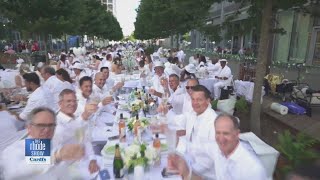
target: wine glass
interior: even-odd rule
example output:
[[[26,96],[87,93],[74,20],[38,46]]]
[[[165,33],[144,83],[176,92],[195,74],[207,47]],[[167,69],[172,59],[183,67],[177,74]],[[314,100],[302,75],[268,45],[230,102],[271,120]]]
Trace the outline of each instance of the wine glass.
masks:
[[[92,93],[89,98],[87,103],[93,105],[98,106],[98,105],[101,101],[101,99],[99,95],[95,94]],[[92,121],[94,128],[96,125],[96,121],[98,116],[97,113],[94,113],[94,115],[92,119],[93,123]]]

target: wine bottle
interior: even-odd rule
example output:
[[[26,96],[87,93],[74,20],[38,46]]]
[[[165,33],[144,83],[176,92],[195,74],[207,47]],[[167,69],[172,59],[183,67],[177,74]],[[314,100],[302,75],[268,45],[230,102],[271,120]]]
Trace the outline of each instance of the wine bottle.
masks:
[[[119,138],[120,142],[125,142],[126,140],[126,126],[125,121],[123,117],[123,113],[120,114],[119,127]]]
[[[159,138],[159,134],[157,133],[156,132],[155,138],[153,142],[153,146],[156,150],[157,154],[157,158],[155,162],[155,165],[160,165],[161,163],[161,142]]]
[[[141,125],[141,123],[139,119],[139,115],[136,115],[136,122],[134,124],[134,135],[137,136],[138,134],[138,130]]]
[[[113,169],[114,177],[117,178],[122,178],[124,175],[123,171],[124,163],[122,158],[120,152],[119,144],[116,144],[115,147],[115,154],[113,164]]]

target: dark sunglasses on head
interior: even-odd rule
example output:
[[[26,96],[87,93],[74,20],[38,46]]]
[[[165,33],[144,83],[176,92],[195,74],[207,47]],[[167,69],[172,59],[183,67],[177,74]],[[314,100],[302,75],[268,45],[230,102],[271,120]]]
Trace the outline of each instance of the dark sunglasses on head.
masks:
[[[193,89],[194,86],[186,86],[186,88],[187,90],[192,89]]]

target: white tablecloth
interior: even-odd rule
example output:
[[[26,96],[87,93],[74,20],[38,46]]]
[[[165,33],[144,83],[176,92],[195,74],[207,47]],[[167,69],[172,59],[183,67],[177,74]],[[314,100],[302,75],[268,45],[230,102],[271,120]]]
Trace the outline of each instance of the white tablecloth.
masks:
[[[252,102],[253,97],[254,83],[252,82],[239,80],[235,80],[234,82],[235,86],[234,88],[236,92],[237,95],[240,96],[244,96],[247,101]],[[265,93],[264,88],[263,86],[262,89],[262,95],[261,99],[263,97]]]
[[[96,126],[92,132],[92,140],[93,142],[102,141],[107,141],[109,137],[118,135],[118,125],[116,122],[120,115],[120,113],[123,113],[123,116],[126,118],[130,117],[130,114],[126,111],[121,110],[117,110],[117,114],[115,116],[109,113],[105,112],[101,112],[99,116],[97,117],[96,122]],[[179,176],[177,176],[169,178],[163,178],[161,174],[162,169],[166,166],[167,162],[167,155],[165,152],[161,157],[161,165],[156,167],[150,167],[149,171],[145,172],[145,180],[150,180],[175,179],[179,180],[182,178]],[[113,176],[113,165],[112,167],[113,160],[113,156],[109,157],[106,157],[98,156],[98,162],[100,163],[101,169],[107,169],[111,177],[112,176]],[[149,142],[149,143],[152,142],[152,138],[150,134],[146,133],[144,133],[144,135],[143,139]],[[109,143],[115,143],[119,141],[120,140],[112,140],[114,141],[109,141]],[[108,126],[112,124],[110,123],[114,123],[113,126]],[[99,175],[98,178],[96,179],[99,179]],[[111,178],[114,179],[113,177]]]
[[[18,70],[9,70],[1,71],[0,69],[0,73],[1,81],[0,83],[5,87],[2,88],[11,88],[15,87],[15,76],[19,74]]]

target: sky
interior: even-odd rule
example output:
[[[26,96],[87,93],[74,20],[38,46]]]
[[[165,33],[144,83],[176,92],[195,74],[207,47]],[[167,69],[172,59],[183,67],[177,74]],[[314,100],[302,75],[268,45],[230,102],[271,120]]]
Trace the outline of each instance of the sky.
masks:
[[[137,13],[136,13],[135,9],[137,9],[140,3],[140,0],[116,0],[116,7],[117,15],[116,15],[122,29],[124,36],[127,36],[131,34],[134,30],[134,24]]]

